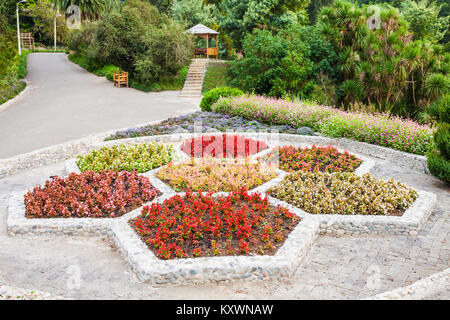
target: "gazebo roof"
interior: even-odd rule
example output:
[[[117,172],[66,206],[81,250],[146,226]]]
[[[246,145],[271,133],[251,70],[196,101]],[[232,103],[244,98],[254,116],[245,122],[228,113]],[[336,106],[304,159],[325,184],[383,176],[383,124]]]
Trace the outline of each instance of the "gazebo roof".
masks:
[[[194,34],[218,34],[220,33],[202,24],[198,24],[185,31]]]

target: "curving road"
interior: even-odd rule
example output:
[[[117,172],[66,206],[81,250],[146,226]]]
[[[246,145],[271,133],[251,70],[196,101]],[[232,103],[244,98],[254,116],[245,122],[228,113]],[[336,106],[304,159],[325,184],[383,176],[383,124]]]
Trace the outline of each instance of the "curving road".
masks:
[[[62,53],[36,53],[28,55],[28,77],[29,85],[28,90],[7,108],[0,108],[0,158],[6,158],[52,145],[102,132],[167,118],[176,115],[198,110],[199,99],[187,99],[178,97],[179,91],[166,91],[159,93],[147,93],[130,88],[117,88],[109,81],[104,78],[93,75],[68,60],[66,55]]]

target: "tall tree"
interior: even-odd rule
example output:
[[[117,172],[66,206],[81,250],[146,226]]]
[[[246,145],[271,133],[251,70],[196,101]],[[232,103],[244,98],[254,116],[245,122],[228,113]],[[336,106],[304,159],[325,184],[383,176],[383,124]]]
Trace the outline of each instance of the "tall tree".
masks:
[[[215,23],[215,19],[213,13],[215,6],[211,4],[204,4],[204,0],[174,0],[170,10],[172,17],[177,21],[182,21],[186,23],[187,27],[191,27],[199,23],[212,27]]]
[[[440,16],[440,13],[442,6],[433,1],[427,0],[421,0],[417,1],[409,0],[404,0],[401,5],[401,11],[406,20],[409,22],[409,29],[414,33],[414,39],[429,39],[434,41],[438,41],[442,39],[448,31],[450,18],[449,16]]]
[[[275,31],[300,22],[307,22],[306,8],[311,0],[224,0],[218,5],[217,16],[221,30],[224,30],[230,36],[234,43],[235,48],[239,50],[242,49],[242,42],[246,34],[251,33],[254,28]]]

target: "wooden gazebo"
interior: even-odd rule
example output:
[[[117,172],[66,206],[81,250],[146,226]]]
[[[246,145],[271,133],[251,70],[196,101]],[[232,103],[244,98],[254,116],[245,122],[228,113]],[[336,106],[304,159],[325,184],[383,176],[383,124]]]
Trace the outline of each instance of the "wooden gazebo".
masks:
[[[185,31],[199,37],[206,39],[206,48],[195,48],[194,55],[205,55],[207,59],[210,56],[215,56],[218,60],[218,37],[219,33],[216,31],[202,24],[198,24]],[[209,41],[214,37],[216,41],[216,47],[209,47]]]

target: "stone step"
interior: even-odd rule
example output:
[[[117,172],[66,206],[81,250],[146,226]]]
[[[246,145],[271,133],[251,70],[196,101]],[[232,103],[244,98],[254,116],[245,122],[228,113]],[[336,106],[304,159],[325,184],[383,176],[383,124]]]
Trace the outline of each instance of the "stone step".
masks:
[[[201,88],[183,88],[182,91],[185,92],[199,92],[203,89]]]
[[[180,96],[189,97],[200,97],[202,89],[204,77],[206,72],[207,59],[193,59],[190,64],[184,85],[180,94]]]

